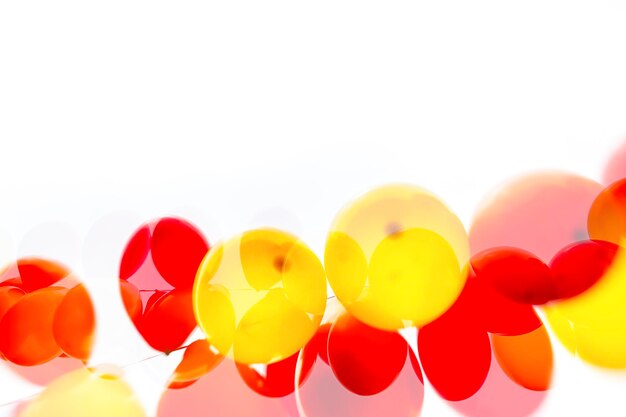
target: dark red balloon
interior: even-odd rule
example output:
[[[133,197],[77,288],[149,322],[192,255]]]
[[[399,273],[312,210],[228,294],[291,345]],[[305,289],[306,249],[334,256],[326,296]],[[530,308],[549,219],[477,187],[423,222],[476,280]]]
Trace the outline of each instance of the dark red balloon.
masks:
[[[237,370],[248,387],[260,394],[267,397],[284,397],[294,392],[295,388],[296,369],[301,351],[295,354],[281,361],[267,365],[257,365],[237,364]],[[302,384],[310,372],[316,360],[316,355],[314,349],[307,349],[302,351],[303,356],[302,361],[302,367],[300,373],[299,383]]]
[[[193,310],[191,290],[174,290],[162,296],[147,309],[139,322],[139,331],[150,346],[157,350],[168,353],[182,346],[193,330],[196,326],[196,322]]]
[[[402,336],[396,332],[385,331],[371,327],[365,324],[348,314],[343,314],[335,322],[331,328],[328,337],[328,358],[331,369],[338,380],[343,386],[352,392],[361,395],[374,395],[388,388],[400,373],[406,361],[408,345]]]
[[[610,242],[589,240],[574,243],[567,246],[557,253],[550,263],[554,282],[555,294],[555,299],[565,299],[573,297],[582,293],[591,287],[602,278],[612,264],[620,248],[619,246]]]
[[[484,281],[504,296],[517,303],[538,305],[547,303],[556,297],[550,268],[546,264],[533,254],[524,250],[508,247],[498,247],[486,250],[472,257],[471,265],[478,279]]]

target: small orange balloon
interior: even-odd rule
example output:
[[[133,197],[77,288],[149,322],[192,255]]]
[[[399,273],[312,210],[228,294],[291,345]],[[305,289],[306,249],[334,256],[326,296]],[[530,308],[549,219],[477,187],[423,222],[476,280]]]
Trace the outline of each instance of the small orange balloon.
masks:
[[[182,360],[175,370],[169,382],[168,388],[173,389],[183,388],[192,384],[216,367],[224,359],[223,355],[213,352],[207,340],[203,339],[191,343],[185,350]]]
[[[67,292],[66,288],[51,287],[37,290],[23,296],[4,316],[0,322],[0,350],[9,361],[22,366],[32,366],[42,364],[51,360],[63,353],[55,340],[52,329],[55,312]]]
[[[543,391],[549,389],[553,370],[553,355],[550,340],[544,325],[526,334],[515,336],[509,336],[491,335],[491,341],[495,356],[503,371],[515,382],[519,385],[530,390]]]
[[[84,285],[80,284],[69,290],[58,307],[54,318],[53,329],[54,337],[59,346],[65,354],[83,361],[87,361],[90,356],[94,338],[95,328],[95,312],[89,295]]]

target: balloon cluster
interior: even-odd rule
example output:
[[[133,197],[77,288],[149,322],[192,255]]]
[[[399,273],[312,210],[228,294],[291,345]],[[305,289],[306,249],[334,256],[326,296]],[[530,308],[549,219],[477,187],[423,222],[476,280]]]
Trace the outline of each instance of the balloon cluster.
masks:
[[[218,415],[361,416],[395,415],[412,416],[420,414],[424,393],[424,377],[451,406],[468,416],[526,415],[539,406],[552,382],[553,352],[547,326],[567,349],[595,367],[626,369],[626,178],[606,186],[573,174],[550,172],[526,176],[505,186],[479,210],[468,233],[456,215],[434,194],[413,185],[390,185],[375,189],[349,203],[336,217],[328,234],[322,262],[302,240],[284,231],[266,228],[247,231],[211,246],[198,228],[182,218],[164,217],[140,226],[127,242],[119,267],[119,289],[128,317],[149,346],[166,354],[182,349],[182,357],[160,399],[158,417],[204,415],[209,407]],[[0,274],[0,354],[3,360],[22,366],[37,366],[64,355],[88,363],[95,330],[94,311],[87,291],[65,267],[48,259],[20,259]],[[22,415],[33,416],[72,390],[63,386],[81,383],[118,393],[124,404],[135,406],[126,386],[115,376],[83,369],[63,376]],[[198,327],[205,338],[193,338]],[[131,415],[143,415],[133,407]]]

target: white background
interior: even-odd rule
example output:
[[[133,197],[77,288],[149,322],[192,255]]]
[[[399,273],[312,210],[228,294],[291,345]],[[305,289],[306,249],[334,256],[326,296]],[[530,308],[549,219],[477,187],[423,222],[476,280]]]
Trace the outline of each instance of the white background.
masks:
[[[511,177],[538,169],[564,169],[599,180],[606,160],[626,135],[626,2],[614,0],[564,1],[349,1],[279,2],[266,0],[221,2],[105,1],[2,1],[0,7],[0,241],[2,261],[37,252],[63,261],[75,269],[93,292],[100,321],[94,363],[129,364],[152,354],[128,322],[120,302],[115,279],[119,255],[128,236],[143,221],[166,214],[182,214],[202,227],[212,242],[247,228],[263,225],[281,226],[298,234],[321,256],[327,229],[335,213],[351,198],[381,183],[402,181],[421,185],[442,197],[469,227],[474,212],[487,193]],[[626,416],[626,376],[606,375],[572,359],[555,343],[557,372],[554,386],[540,415]],[[149,411],[156,408],[158,366],[147,367],[130,378]],[[14,380],[7,371],[0,371],[0,404],[36,393],[36,387]],[[454,415],[427,386],[424,416]]]

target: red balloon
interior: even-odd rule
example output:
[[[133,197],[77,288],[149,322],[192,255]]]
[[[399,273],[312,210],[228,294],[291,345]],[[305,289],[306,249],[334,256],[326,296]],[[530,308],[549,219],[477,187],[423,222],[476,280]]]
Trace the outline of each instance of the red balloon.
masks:
[[[162,218],[155,226],[151,242],[152,258],[155,266],[163,278],[175,288],[192,288],[198,267],[209,249],[209,245],[199,230],[189,223],[183,220],[175,218]]]
[[[482,386],[488,374],[491,362],[491,348],[488,334],[480,323],[469,319],[464,314],[464,301],[461,301],[437,319],[419,330],[418,335],[418,349],[424,371],[433,386],[442,397],[451,401],[458,401],[466,399],[475,394]]]
[[[139,322],[139,331],[150,346],[157,350],[168,353],[181,347],[196,326],[196,322],[193,309],[191,290],[180,290],[176,289],[162,296],[148,307]]]
[[[490,285],[483,280],[477,279],[474,272],[470,269],[466,284],[462,292],[449,312],[456,310],[456,315],[464,317],[466,323],[479,326],[485,331],[495,334],[513,336],[527,333],[536,329],[541,326],[542,322],[531,305],[517,303],[503,296]]]
[[[609,242],[588,240],[574,243],[567,246],[557,253],[550,263],[554,282],[555,294],[555,299],[565,299],[573,297],[582,293],[591,287],[602,278],[612,264],[620,248],[617,244]]]
[[[354,393],[361,395],[374,395],[388,388],[400,373],[406,361],[408,345],[402,336],[396,332],[385,331],[368,326],[346,313],[337,319],[331,328],[328,337],[328,358],[330,366],[338,381],[346,388]]]
[[[62,280],[70,275],[70,270],[64,266],[56,262],[38,258],[24,258],[17,261],[17,265],[22,284],[22,288],[27,292],[31,292],[39,289],[48,287]]]
[[[510,300],[523,304],[543,304],[555,298],[555,292],[550,269],[546,264],[533,254],[524,250],[510,247],[498,247],[486,250],[472,257],[471,265],[478,279],[484,281]]]
[[[281,361],[266,365],[258,365],[237,364],[237,370],[248,387],[261,395],[274,398],[279,397],[284,397],[294,392],[295,388],[296,370],[300,351],[295,354]],[[314,349],[302,350],[303,358],[302,368],[300,372],[299,385],[304,382],[316,360],[316,355]]]
[[[145,225],[138,230],[131,238],[124,250],[120,266],[120,279],[126,280],[132,276],[137,271],[147,258],[150,249],[151,239],[151,235],[149,226]]]

